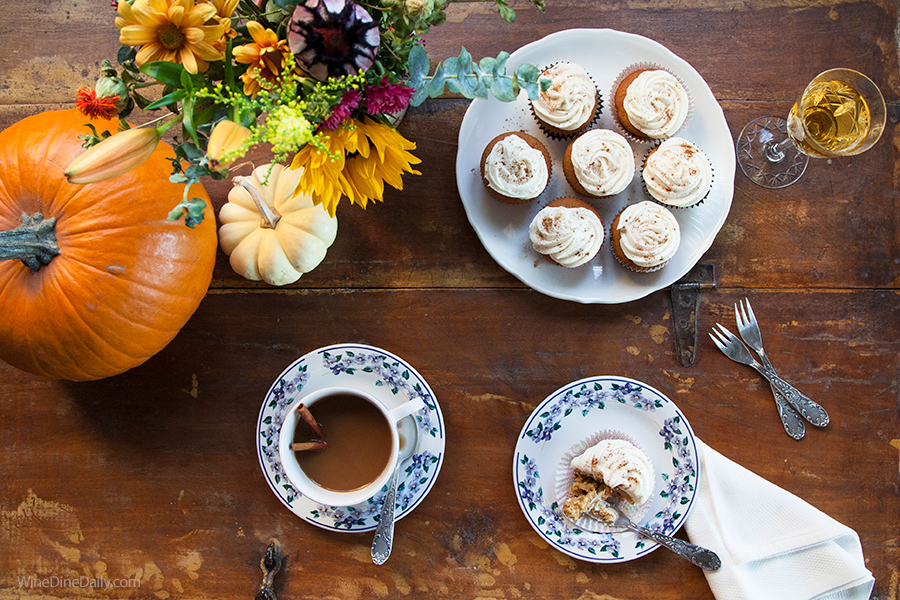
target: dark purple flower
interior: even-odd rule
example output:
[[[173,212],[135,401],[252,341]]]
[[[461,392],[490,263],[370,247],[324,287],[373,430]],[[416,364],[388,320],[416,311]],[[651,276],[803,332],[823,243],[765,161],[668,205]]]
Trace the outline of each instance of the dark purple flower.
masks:
[[[299,66],[321,82],[330,77],[354,75],[371,67],[380,44],[380,34],[378,25],[364,8],[349,0],[308,0],[296,6],[289,23],[287,39],[291,51],[295,56]]]

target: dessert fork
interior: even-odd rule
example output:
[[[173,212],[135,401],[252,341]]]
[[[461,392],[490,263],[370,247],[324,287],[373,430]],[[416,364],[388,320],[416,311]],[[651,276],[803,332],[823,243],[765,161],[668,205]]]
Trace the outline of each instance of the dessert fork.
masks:
[[[763,365],[756,361],[744,343],[722,325],[717,324],[721,331],[715,329],[709,335],[718,348],[728,357],[736,362],[751,366],[766,377]],[[778,412],[785,430],[791,437],[798,440],[805,436],[805,426],[798,411],[792,407],[777,387],[769,380],[771,389],[775,399]]]
[[[772,386],[780,391],[788,402],[799,412],[801,416],[815,426],[824,427],[829,423],[829,417],[825,409],[800,392],[777,375],[764,351],[761,339],[761,333],[757,321],[750,305],[749,300],[745,298],[743,302],[735,305],[736,320],[741,337],[759,356],[766,373],[763,373],[767,378]]]
[[[686,559],[695,565],[706,570],[716,570],[720,568],[722,562],[716,553],[708,549],[662,533],[634,523],[616,506],[612,504],[606,504],[617,515],[614,522],[610,523],[603,520],[586,512],[585,515],[612,527],[623,528],[649,538]]]

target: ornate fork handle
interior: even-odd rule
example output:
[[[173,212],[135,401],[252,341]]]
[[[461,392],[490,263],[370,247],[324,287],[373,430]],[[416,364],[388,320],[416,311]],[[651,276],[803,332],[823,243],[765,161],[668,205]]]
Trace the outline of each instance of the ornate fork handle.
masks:
[[[802,439],[805,434],[805,426],[798,411],[786,400],[784,396],[774,384],[770,384],[775,400],[779,415],[783,424],[785,430],[789,436],[797,440]]]
[[[790,384],[779,377],[771,367],[760,372],[768,379],[773,388],[773,391],[777,390],[782,394],[787,402],[799,412],[801,416],[813,425],[819,427],[823,427],[829,424],[829,417],[824,408],[800,392]]]
[[[688,560],[695,565],[706,570],[716,570],[720,568],[721,564],[720,558],[712,551],[677,538],[673,537],[639,526],[635,526],[634,530],[639,533],[654,540],[658,543]]]

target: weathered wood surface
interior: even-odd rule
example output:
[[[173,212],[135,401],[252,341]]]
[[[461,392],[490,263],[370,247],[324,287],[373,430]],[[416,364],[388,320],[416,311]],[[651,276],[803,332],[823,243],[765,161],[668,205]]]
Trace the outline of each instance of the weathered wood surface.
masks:
[[[341,206],[339,235],[324,264],[292,286],[277,290],[239,278],[220,252],[211,293],[179,336],[147,364],[107,381],[79,384],[43,380],[0,364],[0,598],[247,598],[260,581],[259,559],[270,538],[278,538],[289,557],[276,587],[281,598],[701,598],[713,598],[701,572],[662,549],[629,564],[602,566],[572,560],[542,544],[517,507],[510,471],[516,436],[535,404],[565,383],[590,375],[621,374],[646,382],[670,396],[685,413],[697,435],[722,453],[797,495],[859,532],[879,600],[900,600],[900,212],[897,109],[880,144],[863,156],[837,161],[812,161],[801,183],[777,192],[755,187],[738,173],[729,219],[704,259],[717,268],[718,288],[701,296],[699,354],[693,367],[683,368],[673,359],[671,310],[667,291],[620,306],[581,305],[548,298],[526,288],[489,258],[466,218],[455,187],[456,134],[468,103],[447,97],[411,110],[400,129],[417,143],[423,173],[367,211]],[[348,341],[368,342],[404,357],[431,383],[447,423],[446,460],[433,490],[416,511],[398,523],[394,555],[378,569],[369,560],[370,534],[332,534],[303,523],[281,506],[260,475],[253,432],[263,395],[276,376],[297,357],[323,345]],[[808,78],[830,66],[852,66],[872,76],[890,102],[898,102],[897,7],[893,2],[550,1],[544,15],[517,1],[517,24],[503,24],[490,3],[454,3],[448,21],[428,36],[428,50],[437,60],[458,53],[460,42],[476,57],[513,49],[555,31],[576,27],[608,27],[653,37],[690,62],[705,78],[722,105],[733,136],[755,115],[784,113]],[[0,0],[0,128],[32,113],[70,103],[76,88],[92,83],[101,59],[115,57],[116,35],[106,0],[25,3]],[[727,361],[704,335],[715,322],[733,323],[732,305],[747,295],[763,323],[766,348],[779,371],[829,410],[834,424],[795,443],[783,433],[767,385],[754,371]],[[140,589],[21,588],[19,577],[140,579]],[[208,185],[217,207],[223,204],[228,184]]]

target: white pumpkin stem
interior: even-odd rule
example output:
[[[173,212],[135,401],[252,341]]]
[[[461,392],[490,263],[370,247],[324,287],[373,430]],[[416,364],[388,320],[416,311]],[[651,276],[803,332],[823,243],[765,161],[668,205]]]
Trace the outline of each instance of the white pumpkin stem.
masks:
[[[268,206],[257,188],[251,181],[251,177],[239,176],[234,178],[234,182],[246,190],[254,201],[261,216],[261,227],[265,228],[274,229],[282,217],[273,208]]]

